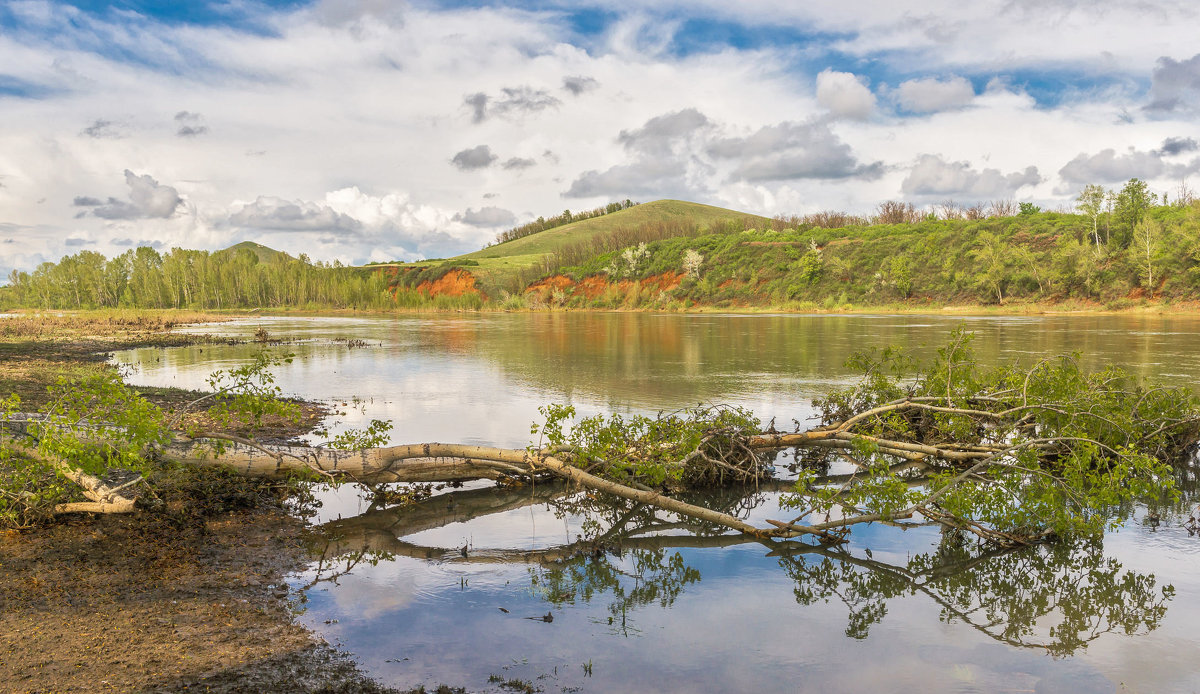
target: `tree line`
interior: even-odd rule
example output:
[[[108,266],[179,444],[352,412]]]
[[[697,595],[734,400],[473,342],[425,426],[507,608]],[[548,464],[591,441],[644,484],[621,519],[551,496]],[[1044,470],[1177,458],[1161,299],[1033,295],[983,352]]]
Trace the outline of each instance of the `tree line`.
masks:
[[[44,261],[33,272],[13,271],[9,278],[8,294],[13,305],[50,309],[73,309],[114,307],[216,309],[266,307],[367,308],[392,306],[385,277],[379,272],[348,268],[339,263],[310,262],[303,253],[297,259],[281,254],[273,260],[261,260],[253,250],[242,248],[213,252],[175,248],[164,254],[144,245],[109,259],[97,252],[87,250],[63,257],[58,263]]]

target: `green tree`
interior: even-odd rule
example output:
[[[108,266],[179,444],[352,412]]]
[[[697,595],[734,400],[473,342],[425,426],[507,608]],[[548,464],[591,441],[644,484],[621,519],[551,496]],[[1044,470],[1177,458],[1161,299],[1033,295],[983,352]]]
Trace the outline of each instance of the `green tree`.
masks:
[[[1154,266],[1163,239],[1164,229],[1162,222],[1152,218],[1146,218],[1135,226],[1133,234],[1133,249],[1135,253],[1135,260],[1142,281],[1148,296],[1152,296],[1155,290],[1154,275]]]
[[[1105,189],[1101,186],[1089,183],[1080,193],[1076,200],[1080,210],[1092,220],[1093,226],[1093,235],[1097,253],[1100,253],[1101,242],[1098,231],[1098,222],[1103,209],[1106,193]]]
[[[1131,178],[1116,196],[1113,215],[1121,235],[1118,239],[1119,245],[1123,248],[1128,246],[1132,239],[1133,230],[1146,214],[1157,202],[1157,196],[1149,191],[1148,184],[1136,178]]]
[[[976,286],[995,296],[997,302],[1002,304],[1004,300],[1004,293],[1010,280],[1012,258],[1008,244],[999,236],[990,232],[983,232],[979,235],[978,244],[971,252],[971,256],[977,264]]]

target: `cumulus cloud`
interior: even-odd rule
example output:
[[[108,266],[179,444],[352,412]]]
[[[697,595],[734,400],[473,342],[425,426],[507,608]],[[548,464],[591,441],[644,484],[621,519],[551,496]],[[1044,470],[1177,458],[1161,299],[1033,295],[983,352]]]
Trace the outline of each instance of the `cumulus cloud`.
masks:
[[[97,198],[85,196],[76,196],[72,201],[73,206],[82,207],[96,207],[104,204],[104,202]]]
[[[633,150],[649,156],[665,156],[674,153],[674,149],[681,140],[710,125],[710,120],[696,108],[688,108],[652,118],[643,127],[631,130],[622,130],[617,139],[626,149]]]
[[[588,170],[579,175],[564,194],[565,197],[687,197],[708,189],[704,174],[710,168],[695,155],[703,150],[705,138],[714,128],[709,118],[694,107],[650,118],[642,127],[620,131],[616,141],[633,157],[631,163],[619,164],[604,171]]]
[[[869,179],[878,177],[884,168],[881,162],[863,166],[855,157],[849,145],[843,142],[823,123],[784,123],[764,127],[747,137],[718,139],[709,145],[708,151],[713,157],[740,160],[732,175],[732,179],[752,182],[799,179],[841,179],[857,176]]]
[[[700,180],[690,181],[686,171],[675,160],[661,159],[614,166],[604,171],[588,170],[579,175],[563,195],[570,198],[605,197],[611,198],[634,197],[663,198],[686,198],[695,196],[696,192],[705,188]]]
[[[290,201],[276,197],[260,196],[252,203],[244,205],[236,212],[229,216],[228,223],[234,227],[260,230],[281,231],[321,231],[351,234],[358,232],[362,227],[362,223],[346,214],[339,213],[327,205],[302,200]]]
[[[358,239],[371,243],[373,250],[386,246],[392,258],[403,257],[414,258],[433,255],[445,257],[477,249],[491,239],[491,234],[465,222],[462,215],[440,207],[412,202],[405,193],[395,192],[380,196],[367,194],[353,186],[325,193],[323,203],[335,211],[357,220],[363,227]]]
[[[493,153],[488,145],[478,145],[478,146],[460,151],[451,159],[451,163],[461,170],[466,171],[487,168],[499,158]]]
[[[531,158],[512,157],[501,164],[501,167],[506,170],[520,170],[532,167],[536,165],[537,161]]]
[[[67,247],[78,247],[96,243],[93,241],[79,237],[69,237],[63,241]]]
[[[1140,151],[1132,148],[1124,154],[1118,154],[1112,147],[1091,155],[1084,153],[1079,154],[1060,169],[1059,173],[1064,182],[1071,184],[1114,183],[1125,181],[1131,178],[1151,179],[1163,176],[1177,178],[1196,173],[1200,168],[1200,158],[1187,164],[1174,164],[1164,161],[1164,151]],[[1175,145],[1188,147],[1186,142]]]
[[[574,96],[578,96],[588,91],[590,91],[599,87],[599,83],[595,78],[583,76],[568,76],[563,78],[563,88]]]
[[[138,175],[127,169],[124,172],[126,183],[130,188],[129,202],[110,197],[105,203],[97,206],[92,203],[99,202],[94,198],[83,196],[75,197],[74,204],[78,206],[91,206],[93,215],[102,219],[119,220],[158,218],[164,219],[172,216],[183,201],[175,187],[160,184],[148,174]]]
[[[729,137],[721,134],[726,128],[693,107],[655,117],[639,128],[621,131],[618,140],[632,156],[632,160],[603,171],[592,170],[582,173],[564,194],[568,197],[636,196],[697,196],[723,182],[745,182],[756,184],[773,181],[798,180],[878,179],[885,170],[882,162],[862,163],[848,146],[821,120],[802,123],[787,122],[762,127],[744,136]]]
[[[464,104],[470,108],[473,122],[480,123],[492,116],[511,118],[518,118],[530,114],[535,114],[544,110],[560,106],[562,102],[545,89],[536,89],[529,86],[503,87],[499,96],[495,98],[481,91],[464,96]]]
[[[203,124],[203,118],[200,114],[187,111],[180,111],[173,117],[178,126],[176,135],[180,137],[193,137],[202,135],[208,132],[208,127]]]
[[[876,98],[867,86],[855,74],[827,69],[818,74],[816,82],[816,97],[819,104],[829,110],[834,116],[860,120],[868,118],[876,107]]]
[[[96,139],[116,139],[123,136],[118,126],[111,121],[103,119],[96,119],[92,124],[82,130],[80,134]]]
[[[1182,153],[1194,151],[1200,148],[1200,144],[1194,138],[1174,137],[1170,137],[1164,140],[1161,146],[1156,152],[1162,156],[1174,156]]]
[[[476,227],[490,227],[511,226],[516,220],[514,213],[506,209],[492,206],[485,206],[478,210],[468,208],[465,212],[455,215],[454,220]]]
[[[905,195],[914,197],[929,196],[958,196],[973,199],[983,199],[1012,196],[1021,187],[1036,185],[1044,180],[1036,166],[1029,166],[1024,171],[1004,174],[999,169],[989,168],[975,170],[967,161],[947,162],[940,155],[924,154],[918,160],[902,183],[901,188]]]
[[[905,81],[898,86],[894,94],[896,101],[902,109],[916,113],[928,113],[963,107],[975,98],[974,88],[969,80],[957,76],[944,80],[933,78],[917,79]]]
[[[1180,110],[1189,110],[1200,106],[1200,53],[1188,59],[1179,61],[1164,56],[1159,58],[1151,76],[1150,103],[1145,107],[1147,111],[1158,112],[1168,112]]]

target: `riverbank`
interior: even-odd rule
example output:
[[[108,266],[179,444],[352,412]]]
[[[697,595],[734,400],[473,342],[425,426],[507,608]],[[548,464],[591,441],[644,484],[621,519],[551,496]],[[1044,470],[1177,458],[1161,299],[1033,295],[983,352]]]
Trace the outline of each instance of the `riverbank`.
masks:
[[[69,515],[51,523],[0,534],[0,690],[13,692],[174,691],[242,692],[283,691],[388,692],[361,673],[349,657],[334,650],[293,620],[301,605],[284,578],[306,566],[309,555],[304,521],[294,513],[298,489],[281,484],[246,480],[218,472],[186,473],[167,470],[153,481],[159,507],[131,514]],[[18,394],[24,409],[35,409],[46,401],[46,385],[113,367],[105,362],[108,351],[138,347],[164,347],[207,342],[209,338],[173,332],[180,325],[225,320],[227,315],[181,312],[87,312],[74,314],[17,316],[0,319],[0,395]],[[325,413],[317,403],[305,403],[300,425],[277,423],[261,434],[285,439],[309,431]],[[176,389],[141,389],[146,398],[165,408],[194,398],[196,394]]]
[[[202,315],[212,316],[211,322],[245,319],[264,316],[333,317],[408,315],[452,315],[480,313],[662,313],[707,315],[718,314],[752,315],[771,314],[857,315],[870,314],[994,316],[1061,315],[1145,315],[1200,316],[1200,301],[1174,301],[1166,302],[1138,300],[1105,304],[1089,301],[1072,300],[1061,302],[1010,302],[1003,304],[948,304],[909,301],[905,302],[824,307],[811,302],[791,302],[780,304],[715,306],[695,304],[690,306],[674,305],[606,308],[568,305],[556,306],[546,305],[513,307],[495,303],[484,303],[480,308],[445,308],[435,306],[355,309],[349,308],[273,308],[249,311],[243,309],[207,312]],[[15,309],[20,312],[32,314],[34,309]]]

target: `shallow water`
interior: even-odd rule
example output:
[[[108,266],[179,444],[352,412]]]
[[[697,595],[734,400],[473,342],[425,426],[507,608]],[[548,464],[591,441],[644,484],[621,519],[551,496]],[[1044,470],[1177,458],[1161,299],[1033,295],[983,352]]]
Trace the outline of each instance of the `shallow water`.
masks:
[[[856,529],[846,553],[795,553],[795,547],[742,544],[670,530],[609,542],[598,555],[573,544],[591,517],[610,519],[620,510],[598,509],[590,516],[557,507],[575,500],[548,489],[496,492],[466,489],[436,497],[402,513],[377,512],[354,519],[364,505],[346,488],[325,494],[325,506],[313,523],[327,526],[327,556],[294,582],[308,587],[304,622],[350,651],[381,681],[402,686],[443,682],[475,691],[500,688],[488,678],[528,680],[545,691],[922,691],[1155,692],[1200,690],[1200,669],[1192,662],[1200,641],[1193,626],[1200,617],[1200,581],[1193,572],[1200,539],[1188,535],[1173,515],[1155,529],[1135,519],[1096,547],[1065,547],[991,557],[945,544],[936,528],[903,531],[879,525]],[[446,441],[524,447],[540,404],[567,401],[583,412],[654,412],[714,401],[742,405],[786,428],[812,417],[811,398],[854,377],[842,364],[852,350],[890,344],[921,350],[938,346],[961,323],[977,333],[975,349],[984,362],[1024,361],[1076,350],[1089,369],[1120,364],[1148,377],[1196,385],[1200,371],[1197,319],[1112,316],[947,318],[935,316],[698,316],[588,313],[351,318],[264,318],[200,327],[197,331],[248,338],[261,326],[287,343],[270,348],[297,356],[275,371],[286,393],[343,404],[349,426],[375,418],[394,421],[393,442]],[[201,387],[211,371],[245,362],[257,345],[203,346],[117,353],[136,384]],[[725,500],[756,519],[779,516],[778,495]]]

